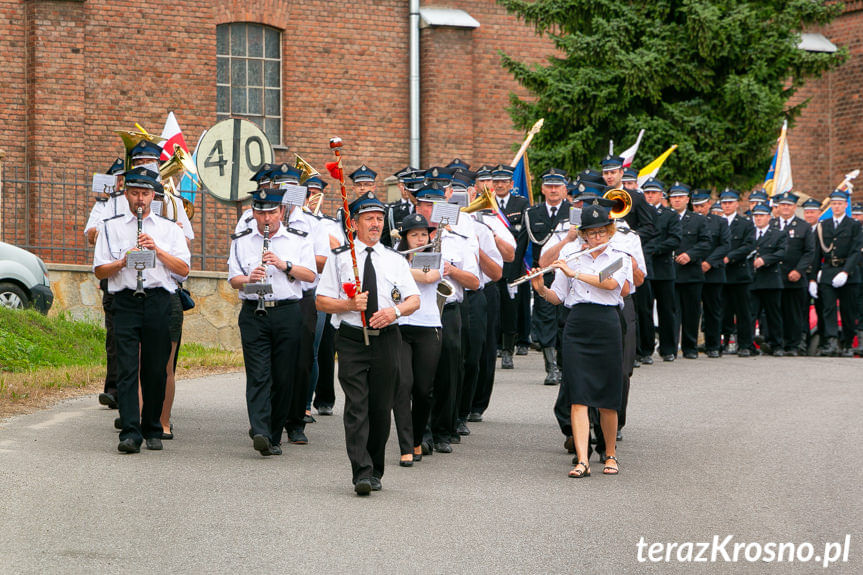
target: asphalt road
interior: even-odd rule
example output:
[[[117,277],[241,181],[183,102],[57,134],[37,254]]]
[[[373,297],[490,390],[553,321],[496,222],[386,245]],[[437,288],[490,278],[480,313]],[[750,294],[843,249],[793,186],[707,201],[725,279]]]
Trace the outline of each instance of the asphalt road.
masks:
[[[822,571],[821,563],[783,562],[746,562],[743,548],[736,563],[726,562],[720,550],[714,563],[695,563],[703,543],[734,536],[724,548],[732,560],[734,543],[748,543],[750,556],[768,557],[769,542],[796,544],[795,555],[823,558],[826,542],[848,542],[827,572],[863,573],[863,485],[861,481],[863,389],[860,359],[764,358],[684,361],[639,368],[633,380],[628,424],[619,448],[621,475],[606,478],[594,458],[591,478],[568,480],[570,461],[550,412],[557,388],[542,386],[541,357],[533,351],[528,357],[516,357],[516,370],[499,373],[491,408],[452,454],[436,454],[409,468],[399,468],[396,439],[391,436],[384,490],[364,499],[353,495],[340,409],[308,426],[309,446],[286,446],[282,457],[261,458],[248,440],[243,376],[235,374],[179,382],[174,418],[176,437],[163,451],[121,456],[112,424],[116,412],[98,406],[94,396],[67,402],[52,409],[0,423],[0,572],[5,573],[275,573],[466,573],[628,573],[727,572],[778,573]],[[671,562],[650,562],[650,544],[693,542],[691,562],[677,561],[678,548],[671,548]]]

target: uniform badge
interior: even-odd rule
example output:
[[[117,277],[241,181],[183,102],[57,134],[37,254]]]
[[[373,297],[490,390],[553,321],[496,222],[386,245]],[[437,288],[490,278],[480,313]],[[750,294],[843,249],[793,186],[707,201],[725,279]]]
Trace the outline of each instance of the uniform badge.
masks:
[[[394,303],[398,304],[401,300],[401,294],[398,288],[394,286],[391,292],[391,298]]]
[[[788,232],[788,236],[791,238],[794,238],[795,236],[795,230],[790,228],[789,228]]]

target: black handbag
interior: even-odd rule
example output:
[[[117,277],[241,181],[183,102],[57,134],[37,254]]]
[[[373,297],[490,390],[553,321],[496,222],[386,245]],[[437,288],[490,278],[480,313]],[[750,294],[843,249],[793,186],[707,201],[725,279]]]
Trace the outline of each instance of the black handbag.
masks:
[[[185,288],[180,284],[178,288],[178,293],[180,298],[181,304],[183,311],[187,311],[192,309],[196,306],[195,302],[191,296],[189,290]]]

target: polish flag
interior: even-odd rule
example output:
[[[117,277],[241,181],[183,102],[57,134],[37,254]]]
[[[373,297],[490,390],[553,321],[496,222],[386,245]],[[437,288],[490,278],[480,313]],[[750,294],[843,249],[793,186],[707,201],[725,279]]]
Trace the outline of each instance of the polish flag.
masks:
[[[619,155],[623,158],[623,167],[626,168],[631,166],[638,149],[643,136],[645,130],[641,129],[637,137],[637,139],[634,145],[623,152]]]
[[[172,110],[168,115],[161,137],[165,139],[161,144],[163,150],[161,156],[162,161],[168,160],[173,154],[176,144],[189,153],[182,132]]]

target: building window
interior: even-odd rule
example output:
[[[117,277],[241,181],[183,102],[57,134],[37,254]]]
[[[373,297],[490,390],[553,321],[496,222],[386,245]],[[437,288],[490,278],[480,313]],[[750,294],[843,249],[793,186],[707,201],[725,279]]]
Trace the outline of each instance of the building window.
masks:
[[[281,32],[275,28],[253,23],[231,23],[217,26],[217,117],[219,121],[232,117],[242,118],[253,122],[264,131],[273,146],[281,145],[281,119],[282,109],[281,86]]]

